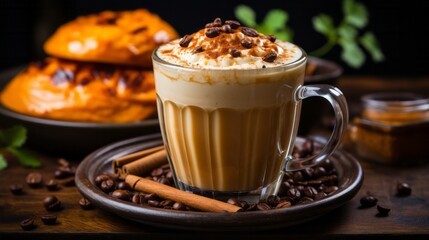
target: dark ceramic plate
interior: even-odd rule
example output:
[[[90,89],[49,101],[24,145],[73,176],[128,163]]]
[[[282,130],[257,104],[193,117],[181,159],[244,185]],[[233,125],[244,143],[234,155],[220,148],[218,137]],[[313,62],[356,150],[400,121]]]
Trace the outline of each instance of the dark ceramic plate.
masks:
[[[357,160],[347,153],[342,151],[337,151],[330,158],[337,168],[339,175],[339,188],[336,193],[321,200],[304,205],[296,206],[289,208],[264,211],[229,213],[218,213],[194,212],[170,210],[141,206],[113,198],[101,191],[94,183],[95,177],[105,172],[111,172],[111,163],[112,159],[162,144],[161,137],[158,133],[131,139],[113,144],[100,149],[87,156],[79,165],[76,174],[76,185],[82,195],[89,199],[100,208],[125,218],[150,225],[176,229],[199,230],[221,230],[225,231],[248,230],[261,230],[295,225],[313,219],[341,206],[355,196],[361,186],[363,179],[362,169]],[[296,144],[301,144],[304,140],[300,137]]]
[[[114,142],[151,133],[159,132],[159,126],[158,119],[152,119],[134,123],[118,124],[96,123],[75,122],[51,120],[29,116],[12,111],[6,108],[0,104],[0,127],[7,127],[13,125],[22,125],[26,127],[28,132],[28,141],[26,145],[43,152],[63,156],[82,157],[101,147]],[[25,68],[19,67],[0,73],[0,90],[17,74]]]

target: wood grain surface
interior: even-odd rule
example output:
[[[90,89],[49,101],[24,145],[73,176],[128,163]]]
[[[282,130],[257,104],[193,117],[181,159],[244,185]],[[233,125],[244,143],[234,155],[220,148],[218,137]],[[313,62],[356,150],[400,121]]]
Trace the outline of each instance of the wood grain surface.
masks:
[[[126,220],[99,209],[87,210],[82,210],[78,203],[81,196],[75,187],[62,187],[59,191],[49,192],[45,188],[33,189],[28,187],[25,182],[26,175],[32,171],[40,171],[46,180],[52,178],[54,170],[57,166],[57,158],[49,157],[49,153],[41,153],[42,168],[35,170],[23,168],[15,161],[10,161],[7,169],[0,171],[0,239],[126,239],[138,238],[143,239],[194,239],[204,237],[204,239],[218,239],[225,235],[232,237],[245,237],[249,239],[303,239],[307,238],[326,239],[429,239],[429,164],[411,167],[392,167],[374,164],[360,160],[364,170],[364,183],[356,197],[341,207],[319,218],[298,226],[261,232],[244,232],[224,233],[214,230],[210,233],[172,230],[154,227]],[[368,88],[373,89],[389,89],[388,84],[399,89],[409,85],[405,80],[390,81],[372,78],[358,79],[354,77],[345,79],[340,83],[340,87],[358,108],[357,98]],[[58,224],[51,226],[45,225],[40,221],[40,216],[48,213],[43,206],[43,198],[50,195],[55,195],[63,204],[63,210],[56,212],[48,212],[58,215]],[[375,207],[367,209],[359,209],[359,199],[368,192],[378,198],[380,203],[392,209],[388,217],[375,217],[377,211]],[[397,182],[408,182],[412,188],[412,196],[404,197],[396,197],[396,186]],[[20,221],[31,216],[36,216],[37,229],[29,231],[23,231],[20,226]],[[13,195],[9,190],[9,185],[16,183],[23,184],[25,192],[21,195]],[[429,92],[429,79],[419,81],[420,88],[415,86],[409,90],[416,89]],[[72,162],[77,165],[78,159]]]

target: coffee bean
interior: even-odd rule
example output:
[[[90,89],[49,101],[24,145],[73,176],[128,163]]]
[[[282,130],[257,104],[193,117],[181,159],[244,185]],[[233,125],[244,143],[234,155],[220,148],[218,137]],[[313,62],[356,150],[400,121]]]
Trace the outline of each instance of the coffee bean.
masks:
[[[306,139],[303,144],[301,150],[300,148],[300,153],[301,157],[311,156],[313,154],[314,150],[314,141],[310,139]]]
[[[246,38],[245,38],[241,40],[241,45],[245,48],[250,49],[248,48],[252,48],[252,44],[253,45],[251,41],[252,40],[250,40]]]
[[[21,184],[13,184],[9,186],[9,190],[13,193],[11,194],[18,195],[19,195],[23,193],[23,185]]]
[[[114,198],[126,201],[131,201],[130,195],[128,191],[124,190],[116,190],[114,191],[113,191],[111,196]]]
[[[282,182],[280,186],[278,195],[282,196],[285,195],[287,190],[291,188],[291,184],[288,182]]]
[[[268,196],[266,200],[266,203],[272,207],[273,207],[277,206],[280,201],[280,197],[279,196],[271,195],[272,196]]]
[[[218,27],[222,26],[222,22],[220,18],[216,18],[213,22],[209,23],[206,24],[205,27],[206,28]]]
[[[308,186],[306,188],[305,186],[304,192],[303,190],[305,196],[312,198],[313,198],[318,194],[317,190],[314,187]]]
[[[188,47],[190,43],[192,40],[192,36],[188,35],[186,35],[180,40],[179,45],[182,47]]]
[[[297,202],[301,197],[301,192],[296,188],[291,188],[287,191],[286,195],[294,202]]]
[[[259,36],[258,32],[254,29],[247,27],[242,27],[241,32],[245,35],[251,37],[255,37]]]
[[[298,185],[294,187],[301,193],[302,196],[304,192],[304,188],[306,188],[302,185]]]
[[[27,218],[29,219],[25,219],[22,221],[20,223],[21,228],[26,231],[34,229],[37,226],[34,223],[34,219],[32,218]]]
[[[303,176],[305,179],[309,179],[313,177],[313,175],[314,169],[310,168],[306,168],[302,170],[301,171],[301,172]]]
[[[154,207],[159,207],[160,206],[160,202],[156,200],[148,200],[148,202],[147,202],[149,206]]]
[[[312,198],[308,197],[302,197],[304,198],[300,199],[298,203],[297,204],[297,205],[301,205],[310,203],[314,201]]]
[[[270,210],[272,208],[266,203],[261,202],[259,203],[258,203],[256,207],[257,207],[257,209],[262,211],[266,210]]]
[[[327,195],[327,194],[321,191],[322,192],[318,192],[314,197],[314,200],[320,200],[326,197]]]
[[[272,34],[270,34],[267,36],[269,40],[270,41],[274,43],[276,40],[276,36]]]
[[[136,193],[136,195],[135,193],[131,199],[132,202],[138,204],[142,204],[148,201],[145,198],[145,194],[141,193]]]
[[[43,178],[41,174],[42,173],[36,172],[32,172],[27,175],[26,180],[27,184],[32,188],[36,188],[41,186],[43,182]]]
[[[397,186],[397,195],[400,196],[408,196],[410,195],[412,190],[409,184],[405,183],[398,183]]]
[[[56,211],[61,210],[62,206],[60,201],[54,196],[49,196],[45,198],[43,202],[44,206],[47,211]]]
[[[277,55],[278,54],[274,52],[270,52],[263,56],[263,61],[267,62],[271,62],[270,63],[274,61],[276,59]]]
[[[186,206],[184,204],[177,202],[173,204],[172,209],[177,210],[185,210],[186,208]]]
[[[334,165],[330,159],[325,159],[325,160],[321,162],[320,166],[325,168],[326,171],[329,171],[333,169],[334,167]]]
[[[57,169],[56,171],[55,169],[54,176],[57,179],[63,179],[69,176],[69,173],[68,172]]]
[[[244,210],[248,209],[250,205],[249,204],[248,202],[244,201],[239,201],[239,207],[240,207]]]
[[[41,218],[42,222],[46,225],[53,225],[55,224],[57,220],[57,216],[55,215],[45,215],[41,216]]]
[[[60,158],[59,160],[58,158],[58,164],[61,166],[66,167],[70,167],[70,162],[69,162],[65,159],[64,158]]]
[[[111,179],[109,175],[101,174],[103,175],[100,175],[95,178],[95,182],[98,187],[101,187],[101,183],[104,181],[109,180],[107,179]]]
[[[199,53],[204,51],[203,47],[202,46],[198,46],[200,47],[195,48],[192,53],[194,54]],[[163,171],[164,173],[164,170]]]
[[[291,202],[286,200],[284,200],[280,201],[277,205],[276,208],[288,208],[292,206],[292,203]]]
[[[152,193],[150,194],[146,194],[144,198],[148,201],[149,200],[159,200],[159,198],[156,194]]]
[[[55,179],[51,179],[49,180],[45,183],[45,187],[46,187],[48,191],[55,191],[59,189],[59,185],[57,181]]]
[[[304,180],[304,178],[301,172],[300,171],[296,171],[293,173],[293,177],[292,178],[294,182],[298,182]]]
[[[162,175],[163,173],[163,169],[161,168],[156,168],[152,170],[150,175],[153,177],[158,177]]]
[[[126,182],[119,182],[116,187],[117,189],[122,190],[131,190],[131,186]]]
[[[164,200],[160,202],[160,206],[165,208],[166,207],[168,206],[171,207],[173,206],[175,202],[171,200]]]
[[[166,173],[166,178],[171,179],[173,178],[173,173],[174,172],[170,171]]]
[[[370,195],[365,196],[360,199],[361,208],[367,208],[372,207],[376,205],[378,201],[378,199]]]
[[[238,21],[232,20],[226,20],[225,23],[226,24],[230,26],[231,26],[232,29],[236,29],[241,25]]]
[[[221,29],[223,32],[228,33],[232,33],[233,31],[230,25],[223,25]]]
[[[322,181],[318,180],[310,180],[306,182],[308,186],[319,187],[322,183]]]
[[[241,207],[240,201],[238,199],[234,198],[230,198],[227,200],[227,204],[228,202],[229,204]]]
[[[113,191],[115,188],[115,183],[112,179],[108,179],[104,181],[103,181],[100,186],[102,191],[106,193]]]
[[[234,48],[231,48],[230,51],[231,56],[234,58],[239,57],[241,56],[241,52],[238,50]]]
[[[165,177],[162,177],[157,180],[157,181],[162,184],[167,185],[171,185],[171,183],[169,179]]]
[[[78,201],[80,207],[84,210],[89,210],[94,208],[94,206],[90,200],[86,198],[85,199],[84,197],[80,199],[79,202]]]
[[[377,205],[378,215],[379,216],[387,216],[389,213],[391,209],[380,205]]]
[[[205,33],[206,36],[210,38],[213,38],[219,36],[220,32],[219,28],[209,28],[211,29],[207,29]]]
[[[326,175],[327,172],[326,171],[324,167],[318,166],[320,167],[315,167],[313,172],[313,176],[314,178],[318,178],[323,176]]]
[[[338,187],[336,186],[331,186],[327,188],[323,191],[327,194],[328,194],[328,195],[333,193],[338,190]]]

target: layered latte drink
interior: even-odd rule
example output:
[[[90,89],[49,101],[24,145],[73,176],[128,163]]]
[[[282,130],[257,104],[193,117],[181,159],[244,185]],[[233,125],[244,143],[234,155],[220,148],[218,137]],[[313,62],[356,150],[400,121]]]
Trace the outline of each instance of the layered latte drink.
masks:
[[[278,183],[286,157],[291,154],[297,131],[301,103],[297,97],[297,89],[303,85],[306,60],[305,53],[296,45],[275,39],[272,35],[266,36],[250,28],[244,27],[235,21],[222,22],[218,18],[212,23],[207,24],[205,28],[195,33],[169,43],[158,48],[153,55],[159,117],[164,140],[179,188],[196,192],[244,193]]]

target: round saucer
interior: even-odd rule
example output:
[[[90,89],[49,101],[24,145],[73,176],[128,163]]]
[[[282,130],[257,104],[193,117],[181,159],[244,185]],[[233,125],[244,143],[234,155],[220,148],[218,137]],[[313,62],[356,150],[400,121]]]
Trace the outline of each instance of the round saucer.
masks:
[[[263,230],[289,226],[301,223],[316,218],[341,206],[354,197],[358,192],[363,180],[363,174],[361,166],[353,156],[343,151],[336,151],[330,158],[338,170],[338,192],[323,199],[306,204],[280,209],[261,211],[230,213],[218,213],[183,211],[162,209],[138,205],[113,198],[99,189],[94,182],[95,177],[105,172],[111,172],[111,163],[113,159],[162,144],[161,134],[152,134],[115,143],[104,147],[87,156],[79,165],[76,174],[76,185],[80,192],[97,206],[102,209],[128,219],[150,225],[176,229],[199,230],[214,230],[233,231],[249,229],[256,230]],[[297,138],[297,144],[303,143],[304,139]]]

